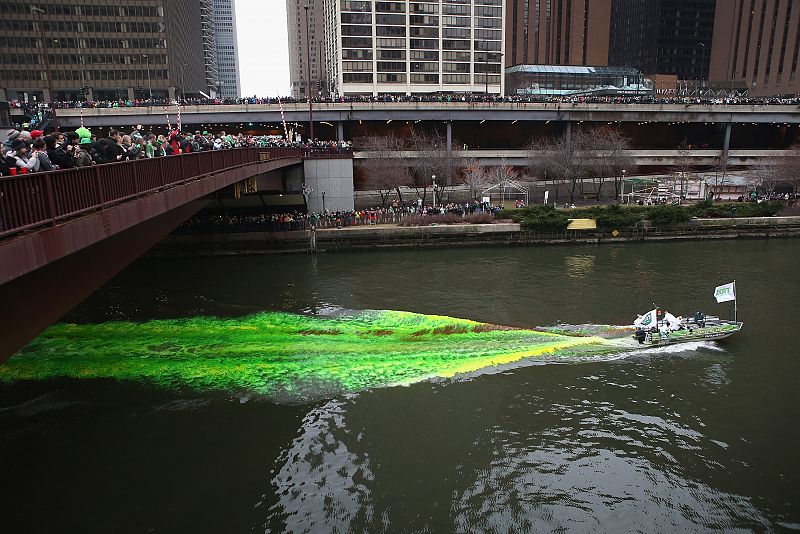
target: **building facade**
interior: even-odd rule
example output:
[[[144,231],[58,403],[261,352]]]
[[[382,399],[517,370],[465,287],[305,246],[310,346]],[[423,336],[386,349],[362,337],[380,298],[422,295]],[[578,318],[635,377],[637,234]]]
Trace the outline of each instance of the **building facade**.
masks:
[[[445,92],[484,92],[498,94],[503,92],[502,58],[505,51],[504,29],[505,19],[505,0],[431,0],[409,1],[325,0],[325,26],[327,69],[330,87],[337,95],[366,94],[405,94]]]
[[[18,0],[0,2],[0,86],[0,100],[51,100],[50,84],[56,100],[101,100],[161,98],[173,98],[181,93],[197,95],[211,91],[209,72],[216,72],[205,54],[205,37],[211,29],[204,27],[202,6],[211,0],[141,0],[133,4],[116,0],[70,3],[57,0],[40,0],[34,4]],[[48,82],[48,70],[52,79]]]
[[[788,0],[720,0],[716,14],[709,77],[714,86],[720,88],[747,89],[750,95],[762,96],[796,94],[800,91],[798,80],[798,61],[800,53],[800,1]]]
[[[218,74],[218,86],[219,96],[223,98],[237,98],[241,97],[239,64],[238,59],[238,44],[236,26],[236,19],[235,0],[212,0],[213,21],[217,70]]]
[[[295,98],[305,98],[309,93],[316,96],[323,96],[328,94],[327,78],[325,71],[325,34],[323,0],[286,0],[287,10],[287,23],[289,46],[291,96]],[[310,64],[310,81],[308,68]],[[306,7],[308,7],[306,20]]]
[[[608,65],[608,58],[610,34],[611,0],[535,0],[507,0],[506,11],[506,46],[505,65],[509,67],[517,65],[588,65],[601,66]]]
[[[677,75],[679,80],[708,80],[716,5],[717,0],[614,0],[612,4],[609,58],[609,65],[634,67],[648,75],[654,74]],[[720,4],[731,3],[721,0]]]

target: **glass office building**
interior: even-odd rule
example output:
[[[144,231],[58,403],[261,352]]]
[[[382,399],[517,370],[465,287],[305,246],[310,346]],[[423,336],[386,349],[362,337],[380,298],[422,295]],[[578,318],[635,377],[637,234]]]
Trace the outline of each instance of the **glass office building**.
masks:
[[[649,94],[654,93],[654,83],[644,77],[637,69],[628,67],[537,65],[520,65],[506,69],[506,94],[512,96],[538,95],[547,96],[591,95],[626,95]]]
[[[433,0],[405,1],[325,0],[325,26],[327,71],[332,92],[339,95],[371,94],[405,94],[441,92],[483,92],[502,94],[504,81],[502,71],[504,44],[505,0]]]

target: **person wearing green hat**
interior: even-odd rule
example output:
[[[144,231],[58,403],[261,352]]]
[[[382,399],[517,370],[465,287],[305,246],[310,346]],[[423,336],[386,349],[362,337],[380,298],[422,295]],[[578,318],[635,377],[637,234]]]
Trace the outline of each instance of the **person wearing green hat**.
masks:
[[[91,166],[93,163],[92,159],[88,151],[92,146],[92,142],[90,138],[86,137],[80,140],[77,151],[75,163],[76,167],[84,167]]]

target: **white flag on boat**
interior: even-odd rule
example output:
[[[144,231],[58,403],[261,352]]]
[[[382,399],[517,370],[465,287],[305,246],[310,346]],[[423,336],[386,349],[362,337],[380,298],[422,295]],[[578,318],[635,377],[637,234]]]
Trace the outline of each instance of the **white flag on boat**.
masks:
[[[640,328],[650,328],[656,325],[657,319],[657,309],[653,309],[645,314],[646,315],[641,316],[634,321],[634,326]]]
[[[718,303],[729,301],[736,300],[735,289],[735,282],[715,287],[714,295]]]

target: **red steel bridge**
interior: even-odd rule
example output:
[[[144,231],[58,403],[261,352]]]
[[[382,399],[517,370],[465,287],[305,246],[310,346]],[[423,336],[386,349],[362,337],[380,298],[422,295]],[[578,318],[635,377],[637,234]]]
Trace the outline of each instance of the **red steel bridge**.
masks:
[[[206,204],[208,195],[220,189],[259,174],[302,163],[303,155],[298,148],[244,148],[204,152],[0,178],[0,331],[0,362],[4,361],[59,318]]]

